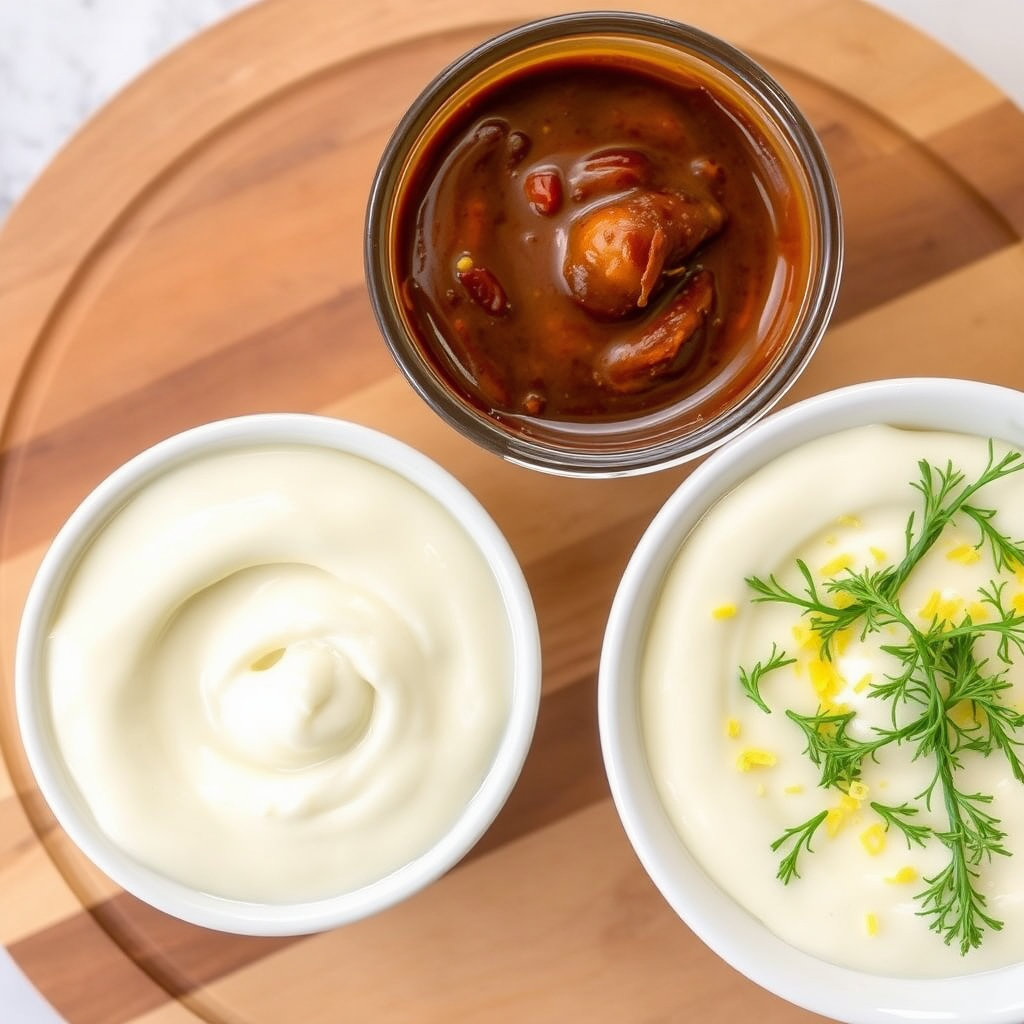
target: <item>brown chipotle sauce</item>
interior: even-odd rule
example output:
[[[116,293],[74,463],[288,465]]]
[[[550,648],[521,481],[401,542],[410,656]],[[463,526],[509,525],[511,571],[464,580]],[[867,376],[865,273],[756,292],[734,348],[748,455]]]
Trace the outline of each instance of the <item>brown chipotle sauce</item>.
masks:
[[[763,327],[785,303],[802,242],[789,208],[795,200],[776,157],[748,117],[699,80],[669,81],[615,58],[577,57],[524,69],[477,96],[439,132],[412,175],[399,218],[402,294],[407,314],[429,358],[462,397],[499,418],[520,420],[601,421],[634,417],[672,405],[710,386],[734,360],[765,359]]]

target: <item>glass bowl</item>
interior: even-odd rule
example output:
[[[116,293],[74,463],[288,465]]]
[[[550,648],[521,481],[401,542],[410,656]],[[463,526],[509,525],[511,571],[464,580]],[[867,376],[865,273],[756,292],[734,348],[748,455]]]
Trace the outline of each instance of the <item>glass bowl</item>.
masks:
[[[839,288],[842,260],[842,226],[838,193],[825,154],[809,123],[777,82],[742,52],[700,30],[657,17],[630,13],[586,13],[564,15],[529,23],[487,41],[449,65],[419,96],[398,126],[384,152],[370,193],[365,236],[365,268],[371,301],[386,342],[403,374],[426,402],[453,427],[483,447],[517,464],[562,475],[599,477],[643,473],[682,463],[717,447],[768,411],[794,382],[813,353],[829,321]],[[490,405],[466,391],[452,367],[450,344],[417,324],[407,294],[408,220],[416,217],[422,173],[497,88],[568,61],[627,66],[663,83],[706,91],[721,104],[764,162],[762,172],[777,183],[784,179],[785,210],[764,199],[775,230],[798,236],[798,257],[784,269],[778,252],[772,254],[762,306],[749,317],[742,344],[685,392],[638,411],[544,418]]]

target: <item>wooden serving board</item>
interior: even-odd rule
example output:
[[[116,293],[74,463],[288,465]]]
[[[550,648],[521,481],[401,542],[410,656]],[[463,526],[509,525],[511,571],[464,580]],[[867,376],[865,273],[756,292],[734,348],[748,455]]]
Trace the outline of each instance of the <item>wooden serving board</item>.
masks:
[[[0,744],[0,941],[70,1024],[302,1024],[360,1022],[760,1021],[769,1024],[813,1019],[743,979],[706,950],[664,904],[631,852],[610,800],[599,755],[596,716],[596,671],[604,621],[618,578],[641,531],[688,469],[619,481],[572,481],[530,473],[477,450],[432,415],[395,370],[373,322],[361,272],[363,215],[371,175],[391,130],[414,95],[449,60],[502,27],[553,12],[534,0],[483,6],[456,0],[272,0],[238,15],[176,52],[121,95],[72,141],[10,218],[0,238],[0,406],[5,412],[0,470]],[[525,771],[505,811],[469,858],[427,891],[374,919],[314,937],[283,940],[233,938],[178,923],[117,890],[72,848],[43,805],[26,766],[14,719],[11,678],[16,630],[25,593],[47,543],[76,503],[115,466],[161,437],[213,418],[269,410],[316,411],[369,424],[410,442],[448,467],[475,492],[507,533],[533,588],[543,637],[544,693],[536,737]],[[655,0],[646,9],[702,26],[749,50],[782,80],[819,130],[837,173],[847,224],[846,273],[835,323],[789,401],[854,381],[915,373],[960,376],[1024,387],[1024,115],[980,77],[917,32],[853,0]]]

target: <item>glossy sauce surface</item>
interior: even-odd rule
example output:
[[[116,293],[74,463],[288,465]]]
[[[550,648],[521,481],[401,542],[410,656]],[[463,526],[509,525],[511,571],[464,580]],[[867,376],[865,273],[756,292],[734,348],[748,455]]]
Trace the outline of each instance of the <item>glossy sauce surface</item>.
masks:
[[[621,58],[580,57],[523,70],[476,98],[440,131],[414,172],[399,216],[403,295],[407,315],[429,358],[464,400],[509,420],[601,421],[639,416],[727,386],[738,374],[751,375],[772,356],[806,252],[805,222],[778,156],[747,115],[702,80],[669,81]]]

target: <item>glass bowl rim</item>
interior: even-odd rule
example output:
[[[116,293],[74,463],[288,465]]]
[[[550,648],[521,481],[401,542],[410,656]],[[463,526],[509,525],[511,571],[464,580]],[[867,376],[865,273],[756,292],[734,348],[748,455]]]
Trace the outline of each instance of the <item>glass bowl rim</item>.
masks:
[[[824,334],[837,300],[843,265],[843,225],[838,189],[820,140],[794,101],[766,70],[736,47],[696,27],[654,15],[619,11],[595,11],[564,14],[530,21],[492,37],[460,55],[427,84],[399,122],[383,152],[371,186],[364,230],[364,268],[371,304],[386,345],[406,380],[435,413],[470,440],[511,462],[536,470],[573,477],[612,477],[654,472],[698,458],[737,435],[775,406],[801,374]],[[391,286],[387,227],[407,158],[432,118],[489,64],[507,60],[527,47],[572,39],[609,36],[667,45],[723,71],[770,113],[773,124],[793,150],[805,182],[813,243],[821,255],[808,269],[807,294],[780,356],[771,370],[724,411],[683,434],[673,434],[631,449],[610,446],[616,435],[629,438],[630,419],[610,422],[603,436],[609,441],[600,451],[571,449],[501,428],[490,415],[456,398],[424,363],[399,311],[400,302]]]

